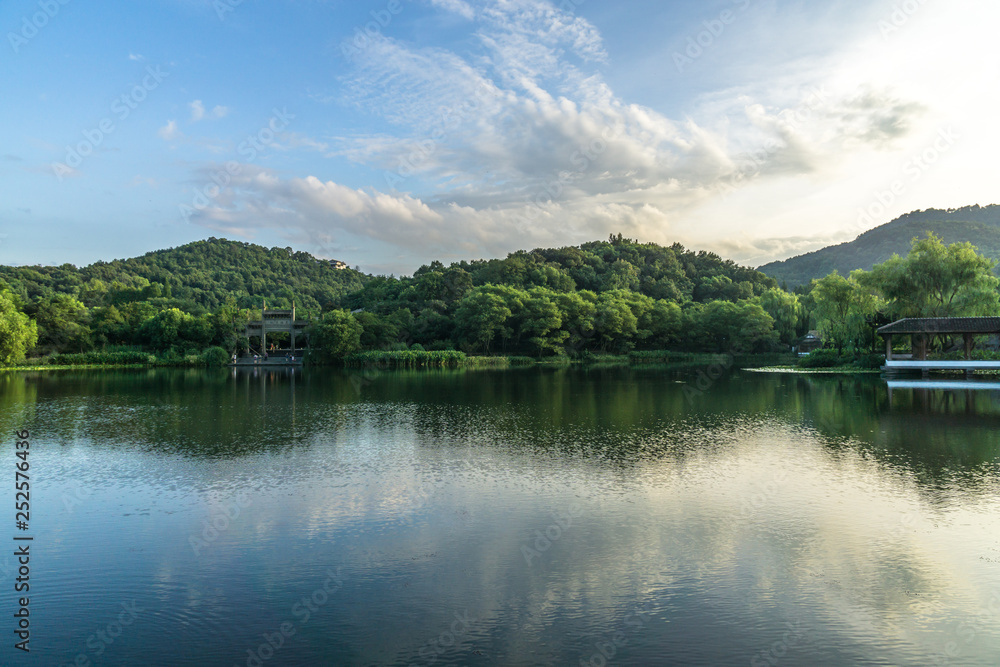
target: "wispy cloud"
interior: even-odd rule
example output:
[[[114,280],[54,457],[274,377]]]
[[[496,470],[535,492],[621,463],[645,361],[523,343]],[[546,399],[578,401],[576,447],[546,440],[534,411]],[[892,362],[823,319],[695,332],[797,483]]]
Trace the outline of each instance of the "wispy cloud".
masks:
[[[164,141],[175,141],[183,136],[179,129],[175,120],[169,120],[166,125],[160,128],[157,133]]]
[[[677,119],[617,96],[602,73],[609,59],[600,32],[584,18],[545,0],[512,0],[473,6],[458,0],[434,0],[433,5],[474,22],[477,46],[464,53],[377,36],[352,62],[354,70],[344,77],[344,102],[386,120],[392,131],[344,137],[327,143],[299,141],[298,145],[382,170],[384,184],[358,190],[311,176],[290,178],[259,170],[233,190],[232,198],[194,216],[193,221],[218,229],[277,229],[307,237],[341,231],[401,248],[436,248],[439,253],[479,247],[500,253],[533,244],[575,242],[606,235],[608,229],[666,243],[686,236],[676,220],[735,188],[833,171],[848,151],[885,150],[910,134],[926,108],[886,86],[824,88],[808,76],[782,80],[777,94],[746,89],[719,92],[694,102],[688,115]],[[728,241],[745,257],[808,247],[808,239]]]
[[[188,104],[191,111],[191,122],[197,122],[202,120],[207,117],[217,119],[225,117],[229,112],[228,107],[218,105],[213,108],[210,112],[206,112],[203,102],[200,100],[194,100]]]
[[[456,14],[466,19],[471,20],[475,17],[475,12],[471,5],[463,0],[431,0],[432,5]]]

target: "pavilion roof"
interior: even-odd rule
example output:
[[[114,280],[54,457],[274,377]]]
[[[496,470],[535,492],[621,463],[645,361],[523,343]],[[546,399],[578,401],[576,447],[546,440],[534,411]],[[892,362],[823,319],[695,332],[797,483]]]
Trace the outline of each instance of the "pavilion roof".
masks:
[[[1000,333],[1000,317],[960,317],[956,318],[905,318],[879,328],[876,332],[880,334],[957,333],[982,334],[995,334]]]

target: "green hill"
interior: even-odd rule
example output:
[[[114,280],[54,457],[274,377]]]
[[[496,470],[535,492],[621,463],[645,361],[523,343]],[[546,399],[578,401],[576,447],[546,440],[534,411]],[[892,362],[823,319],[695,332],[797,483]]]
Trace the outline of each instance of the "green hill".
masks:
[[[370,276],[289,248],[270,248],[213,238],[129,259],[95,263],[86,267],[0,266],[0,308],[14,313],[26,341],[37,326],[37,341],[23,344],[29,357],[100,352],[98,364],[148,350],[162,355],[168,363],[198,363],[213,345],[213,359],[225,361],[234,350],[247,351],[250,343],[238,326],[266,299],[270,308],[287,308],[294,300],[303,318],[324,318],[316,324],[320,347],[338,350],[400,350],[416,344],[432,351],[456,349],[491,352],[494,341],[505,354],[556,354],[567,348],[574,353],[660,349],[669,344],[688,351],[722,351],[723,345],[739,351],[769,351],[777,334],[763,305],[746,302],[778,286],[774,279],[711,253],[639,242],[618,236],[570,247],[515,252],[502,259],[462,261],[446,266],[436,260],[408,277]]]
[[[742,266],[709,252],[690,250],[676,243],[669,247],[624,238],[619,234],[606,241],[593,241],[576,246],[513,252],[505,258],[456,262],[447,267],[436,261],[421,267],[412,276],[397,279],[379,277],[367,282],[363,289],[346,297],[341,303],[348,308],[390,312],[401,307],[422,309],[433,301],[445,306],[463,296],[468,288],[486,285],[504,285],[518,289],[545,288],[560,292],[586,290],[598,293],[616,290],[628,290],[656,299],[664,299],[678,303],[748,299],[778,285],[772,278],[754,269]]]
[[[969,242],[976,246],[983,255],[1000,260],[1000,205],[981,207],[976,205],[957,209],[933,209],[911,212],[862,234],[853,241],[825,248],[779,262],[772,262],[757,269],[792,288],[806,283],[815,278],[821,278],[836,270],[844,276],[856,269],[870,270],[873,265],[886,261],[894,254],[904,256],[908,253],[912,239],[932,232],[943,239],[944,243]]]
[[[323,306],[337,301],[346,294],[360,289],[368,277],[337,262],[318,259],[308,253],[277,247],[270,249],[248,243],[211,238],[174,248],[150,252],[140,257],[106,262],[100,261],[80,269],[69,263],[58,266],[0,266],[0,276],[24,302],[28,303],[60,294],[69,294],[78,298],[88,307],[156,299],[161,306],[173,306],[194,314],[215,310],[231,296],[241,308],[260,307],[261,299],[266,297],[269,307],[290,307],[293,298],[298,307],[317,312]]]

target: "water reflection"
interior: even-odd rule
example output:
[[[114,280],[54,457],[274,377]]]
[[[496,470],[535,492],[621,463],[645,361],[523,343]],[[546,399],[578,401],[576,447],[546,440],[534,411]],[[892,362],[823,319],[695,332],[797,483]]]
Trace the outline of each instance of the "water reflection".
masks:
[[[576,369],[355,373],[295,369],[71,373],[7,376],[0,380],[0,419],[6,432],[27,423],[40,443],[32,463],[39,471],[39,613],[49,628],[35,658],[53,665],[81,653],[97,660],[85,639],[132,599],[145,610],[102,658],[110,664],[245,664],[286,621],[293,630],[266,664],[671,664],[935,664],[992,664],[1000,647],[1000,508],[996,403],[992,393],[953,394],[887,388],[878,378],[733,373],[694,393],[698,368]]]

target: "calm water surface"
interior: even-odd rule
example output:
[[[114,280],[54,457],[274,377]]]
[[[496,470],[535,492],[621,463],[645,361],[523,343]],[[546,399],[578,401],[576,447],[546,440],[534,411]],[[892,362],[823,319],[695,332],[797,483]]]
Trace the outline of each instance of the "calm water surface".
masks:
[[[31,655],[13,651],[13,547],[0,556],[2,664],[211,665],[998,665],[1000,654],[1000,393],[907,389],[890,392],[880,379],[734,372],[708,383],[697,368],[635,370],[614,368],[352,374],[326,370],[256,372],[164,370],[0,375],[0,456],[13,478],[15,429],[31,430]],[[14,536],[13,484],[7,484],[7,542]]]

